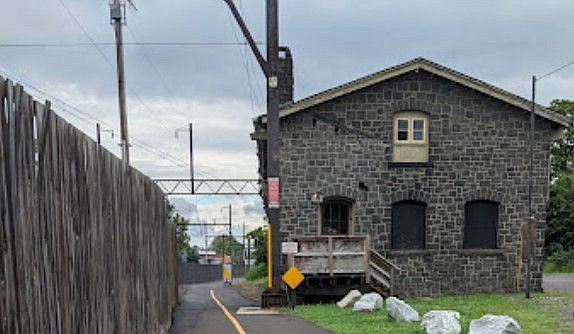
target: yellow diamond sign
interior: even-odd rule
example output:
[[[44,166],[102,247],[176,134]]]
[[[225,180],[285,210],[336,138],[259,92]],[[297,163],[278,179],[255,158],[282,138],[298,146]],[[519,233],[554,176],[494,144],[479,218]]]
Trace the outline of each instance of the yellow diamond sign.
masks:
[[[295,289],[305,278],[303,274],[294,266],[290,266],[292,267],[282,276],[283,281],[292,289]]]

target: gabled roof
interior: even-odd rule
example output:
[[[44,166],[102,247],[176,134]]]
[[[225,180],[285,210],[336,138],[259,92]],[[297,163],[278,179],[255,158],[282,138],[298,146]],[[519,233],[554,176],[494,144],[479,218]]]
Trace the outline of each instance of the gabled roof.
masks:
[[[369,86],[385,81],[412,71],[423,70],[460,84],[510,104],[527,111],[531,111],[531,101],[492,85],[436,63],[423,58],[416,58],[409,61],[360,78],[344,84],[324,91],[295,102],[282,106],[280,113],[280,117],[284,117],[298,112]],[[536,105],[535,112],[539,116],[547,119],[565,127],[569,125],[567,118],[540,105]]]

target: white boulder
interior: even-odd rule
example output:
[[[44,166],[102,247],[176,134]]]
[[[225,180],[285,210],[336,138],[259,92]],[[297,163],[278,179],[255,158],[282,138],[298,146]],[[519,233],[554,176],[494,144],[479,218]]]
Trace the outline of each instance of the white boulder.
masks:
[[[520,334],[521,330],[517,322],[513,319],[511,317],[498,315],[491,315],[489,314],[484,316],[479,319],[472,320],[470,324],[469,334]]]
[[[422,318],[421,324],[421,328],[426,331],[427,334],[461,334],[461,326],[459,322],[460,316],[459,312],[451,311],[434,310],[425,314]]]
[[[362,297],[362,293],[360,291],[356,290],[350,290],[348,294],[339,301],[337,302],[337,306],[340,308],[346,308],[352,306],[358,300]]]
[[[356,301],[353,307],[353,311],[373,311],[382,307],[383,301],[382,296],[377,293],[367,293],[361,297],[358,301]]]
[[[396,321],[409,322],[414,322],[419,320],[419,313],[406,303],[395,297],[389,297],[387,300],[387,311],[390,317]]]

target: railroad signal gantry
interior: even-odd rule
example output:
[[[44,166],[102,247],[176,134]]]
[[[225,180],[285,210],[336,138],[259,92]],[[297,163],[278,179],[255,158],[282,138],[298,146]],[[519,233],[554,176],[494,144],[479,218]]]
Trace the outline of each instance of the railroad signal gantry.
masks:
[[[191,179],[156,179],[154,180],[166,195],[259,195],[261,187],[258,179],[193,179],[193,183]]]

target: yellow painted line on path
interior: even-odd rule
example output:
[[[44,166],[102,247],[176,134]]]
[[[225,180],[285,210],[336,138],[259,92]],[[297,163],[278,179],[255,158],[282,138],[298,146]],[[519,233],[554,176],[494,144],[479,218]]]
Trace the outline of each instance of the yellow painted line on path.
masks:
[[[238,334],[246,334],[245,330],[243,329],[241,325],[238,321],[227,309],[218,299],[215,295],[215,294],[213,289],[210,290],[211,297],[220,308],[230,321],[232,323]]]

